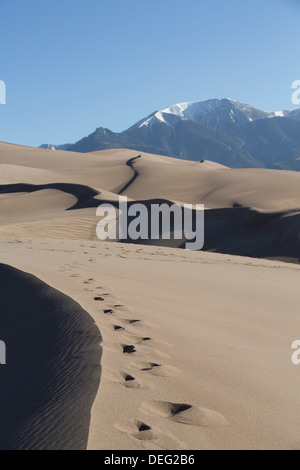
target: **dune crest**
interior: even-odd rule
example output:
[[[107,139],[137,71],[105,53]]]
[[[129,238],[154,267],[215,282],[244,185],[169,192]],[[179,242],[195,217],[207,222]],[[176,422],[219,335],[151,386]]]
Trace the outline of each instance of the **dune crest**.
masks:
[[[129,203],[142,202],[149,206],[156,201],[164,201],[170,205],[176,202],[180,204],[204,204],[206,209],[205,216],[205,239],[204,250],[246,256],[299,262],[298,231],[300,212],[300,173],[276,170],[256,169],[241,169],[235,170],[207,161],[193,162],[124,149],[108,150],[85,154],[62,151],[51,151],[0,143],[0,238],[37,237],[96,240],[96,228],[97,224],[96,209],[101,202],[117,205],[119,195],[127,195]],[[184,246],[185,240],[138,240],[137,243],[179,247]]]
[[[0,449],[5,450],[13,449],[32,450],[86,449],[90,422],[91,407],[98,389],[100,377],[101,339],[100,333],[91,317],[76,303],[70,298],[30,275],[6,265],[0,264],[0,286],[1,306],[0,329],[7,346],[7,365],[0,368],[1,383],[0,388]]]

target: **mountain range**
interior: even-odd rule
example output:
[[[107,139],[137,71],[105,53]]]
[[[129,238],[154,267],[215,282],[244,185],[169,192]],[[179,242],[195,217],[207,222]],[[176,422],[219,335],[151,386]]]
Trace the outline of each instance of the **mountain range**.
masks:
[[[203,102],[187,102],[170,106],[160,111],[154,112],[128,129],[120,133],[116,133],[106,128],[100,127],[95,132],[73,144],[55,145],[44,144],[40,147],[86,153],[100,150],[116,148],[125,148],[195,161],[210,160],[234,168],[242,168],[251,167],[294,170],[300,170],[300,109],[292,111],[266,112],[245,104],[229,99],[214,99]]]

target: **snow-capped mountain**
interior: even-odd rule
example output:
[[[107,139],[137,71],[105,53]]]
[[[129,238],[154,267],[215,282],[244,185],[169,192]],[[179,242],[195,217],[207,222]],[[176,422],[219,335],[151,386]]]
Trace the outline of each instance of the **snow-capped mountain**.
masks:
[[[72,144],[55,145],[53,144],[44,144],[39,147],[39,148],[51,150],[68,150],[68,146]]]
[[[141,128],[145,126],[151,129],[153,125],[163,123],[173,128],[179,120],[189,120],[197,123],[210,129],[223,132],[227,132],[230,127],[233,129],[235,127],[241,128],[248,123],[256,120],[277,117],[284,117],[289,111],[269,112],[265,112],[245,104],[229,99],[214,99],[203,102],[188,102],[172,105],[164,109],[153,114],[149,117],[132,127],[137,127]]]
[[[134,150],[171,156],[195,161],[204,160],[212,160],[225,165],[236,168],[247,167],[260,167],[277,168],[276,163],[293,161],[300,157],[300,110],[290,111],[267,112],[245,104],[229,99],[214,99],[202,102],[188,102],[172,105],[159,111],[154,112],[123,132],[117,133],[101,127],[87,137],[72,145],[55,146],[51,147],[80,152],[89,152],[112,148],[129,148]]]

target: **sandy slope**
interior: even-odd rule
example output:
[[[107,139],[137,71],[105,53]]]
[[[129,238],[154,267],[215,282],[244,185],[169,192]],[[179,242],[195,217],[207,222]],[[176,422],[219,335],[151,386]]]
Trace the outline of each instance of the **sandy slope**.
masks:
[[[3,240],[0,245],[1,258],[4,262],[38,275],[42,280],[70,296],[92,315],[103,336],[103,373],[98,395],[93,407],[89,438],[89,449],[194,449],[246,448],[265,449],[299,449],[299,393],[300,379],[299,370],[291,362],[291,345],[300,329],[299,308],[299,283],[300,267],[283,263],[203,253],[192,253],[165,248],[103,243],[97,244],[81,241],[46,240]]]
[[[90,420],[90,412],[99,384],[101,350],[99,344],[101,340],[100,334],[91,317],[77,304],[72,299],[53,289],[36,278],[5,265],[0,264],[0,286],[1,306],[0,325],[1,337],[7,346],[7,366],[2,366],[0,372],[0,450],[32,449],[42,450],[51,449],[86,449]]]
[[[137,159],[138,153],[130,150],[110,150],[88,155],[28,148],[0,142],[0,262],[37,276],[41,281],[4,267],[0,270],[2,299],[0,340],[5,329],[7,336],[8,364],[0,372],[6,374],[5,388],[0,389],[0,415],[7,425],[8,412],[14,417],[10,429],[0,436],[0,447],[35,448],[85,447],[89,425],[88,449],[165,449],[276,448],[299,449],[299,370],[291,362],[291,345],[299,333],[299,265],[231,256],[235,254],[299,261],[300,173],[265,170],[233,170],[208,162],[190,162],[146,154]],[[164,247],[99,242],[96,238],[96,208],[101,201],[116,201],[120,192],[133,200],[158,198],[185,203],[206,203],[206,250],[232,254],[196,253]],[[95,374],[101,362],[90,358],[100,337],[89,317],[94,319],[103,337],[103,350],[101,382],[89,422],[89,411],[97,386]],[[21,414],[13,412],[15,381],[23,385],[25,373],[29,378],[28,387],[35,387],[36,399],[30,408],[17,386]],[[29,331],[26,344],[15,345],[15,333],[25,322]],[[52,339],[51,347],[36,343],[36,337]],[[82,332],[78,354],[73,352],[74,340]],[[41,353],[40,361],[31,363],[32,354],[37,350]],[[36,299],[40,294],[43,305],[37,308]],[[40,374],[45,382],[35,381]],[[23,363],[21,349],[26,351]],[[16,361],[9,363],[12,353]]]
[[[160,198],[181,203],[206,204],[206,219],[205,250],[256,257],[273,258],[290,261],[298,261],[300,257],[299,249],[300,195],[300,173],[259,169],[233,170],[211,162],[190,162],[156,155],[144,154],[138,159],[138,152],[124,149],[84,154],[37,149],[0,143],[0,238],[12,237],[65,238],[94,240],[97,222],[95,211],[100,201],[116,201],[119,193],[126,195],[132,200],[150,200]]]

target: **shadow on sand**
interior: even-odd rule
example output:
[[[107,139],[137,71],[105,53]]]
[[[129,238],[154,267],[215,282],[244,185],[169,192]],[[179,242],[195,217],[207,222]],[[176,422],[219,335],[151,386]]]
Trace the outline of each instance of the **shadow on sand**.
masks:
[[[54,450],[85,449],[87,444],[91,407],[98,389],[100,380],[101,338],[99,331],[90,315],[70,298],[45,284],[35,277],[0,263],[0,338],[6,343],[7,353],[7,365],[0,365],[0,450],[23,449]]]

